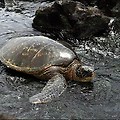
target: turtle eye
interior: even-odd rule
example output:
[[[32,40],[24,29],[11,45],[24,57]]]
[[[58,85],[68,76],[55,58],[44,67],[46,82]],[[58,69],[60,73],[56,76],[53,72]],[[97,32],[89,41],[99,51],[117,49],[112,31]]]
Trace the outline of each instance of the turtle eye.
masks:
[[[82,70],[83,71],[80,65],[76,70],[76,74],[77,76],[82,78],[83,76]]]

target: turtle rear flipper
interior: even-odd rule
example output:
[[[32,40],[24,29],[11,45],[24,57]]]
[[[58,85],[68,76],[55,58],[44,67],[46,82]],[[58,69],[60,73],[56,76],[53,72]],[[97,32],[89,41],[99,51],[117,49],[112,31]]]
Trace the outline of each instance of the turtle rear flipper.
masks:
[[[41,92],[41,93],[35,95],[29,98],[29,100],[30,102],[35,104],[38,103],[45,103],[49,102],[54,99],[58,97],[64,92],[67,87],[65,78],[62,76],[64,75],[62,75],[58,73],[59,74],[57,74],[51,78]]]

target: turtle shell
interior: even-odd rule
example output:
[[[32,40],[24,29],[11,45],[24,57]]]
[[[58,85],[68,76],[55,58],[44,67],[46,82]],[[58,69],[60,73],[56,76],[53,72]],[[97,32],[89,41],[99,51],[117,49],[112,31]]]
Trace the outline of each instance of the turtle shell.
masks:
[[[75,53],[73,51],[66,47],[62,44],[47,37],[39,36],[34,36],[30,37],[21,37],[12,39],[0,50],[1,52],[0,59],[4,64],[13,69],[20,71],[27,72],[31,72],[43,70],[47,67],[52,66],[61,66],[65,67],[69,65],[76,57]]]

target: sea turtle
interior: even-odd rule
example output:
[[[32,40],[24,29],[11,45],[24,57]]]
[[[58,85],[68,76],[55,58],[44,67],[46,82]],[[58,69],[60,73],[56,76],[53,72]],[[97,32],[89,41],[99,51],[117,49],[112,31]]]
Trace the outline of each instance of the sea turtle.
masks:
[[[73,51],[64,45],[58,42],[47,37],[41,36],[33,36],[29,37],[20,37],[11,39],[6,45],[1,48],[0,53],[1,53],[0,58],[1,62],[3,63],[9,68],[22,72],[29,74],[31,74],[36,77],[41,79],[42,80],[48,80],[47,84],[46,85],[40,93],[29,98],[30,103],[45,103],[50,101],[61,95],[67,87],[66,82],[67,78],[69,80],[74,80],[82,82],[87,82],[92,80],[94,73],[94,72],[88,69],[82,67],[81,63],[74,51]]]

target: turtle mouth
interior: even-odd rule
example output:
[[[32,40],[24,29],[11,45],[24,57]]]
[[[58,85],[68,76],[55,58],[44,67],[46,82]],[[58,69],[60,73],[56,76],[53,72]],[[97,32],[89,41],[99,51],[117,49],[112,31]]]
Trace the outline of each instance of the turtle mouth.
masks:
[[[85,71],[85,75],[83,72],[83,74],[80,81],[83,82],[89,82],[94,78],[95,74],[94,72],[90,71],[86,73]]]
[[[93,71],[92,74],[89,76],[85,76],[79,81],[84,82],[89,82],[94,78],[95,74]]]

